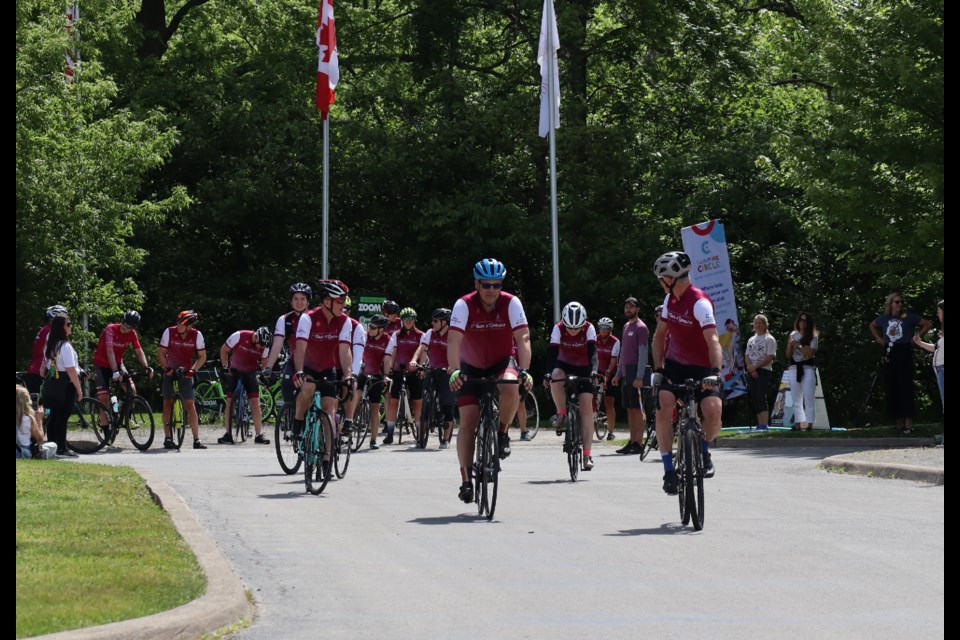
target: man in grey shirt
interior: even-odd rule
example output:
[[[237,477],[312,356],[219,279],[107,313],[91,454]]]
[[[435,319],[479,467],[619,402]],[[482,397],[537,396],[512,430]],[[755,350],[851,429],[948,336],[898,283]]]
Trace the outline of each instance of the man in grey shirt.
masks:
[[[621,399],[623,407],[627,410],[630,435],[627,445],[616,452],[622,454],[641,454],[643,436],[645,431],[646,418],[641,399],[641,391],[644,385],[648,359],[649,331],[647,327],[639,317],[639,305],[636,298],[628,297],[624,304],[624,315],[626,319],[621,336],[621,353],[617,372],[611,384],[621,386]]]

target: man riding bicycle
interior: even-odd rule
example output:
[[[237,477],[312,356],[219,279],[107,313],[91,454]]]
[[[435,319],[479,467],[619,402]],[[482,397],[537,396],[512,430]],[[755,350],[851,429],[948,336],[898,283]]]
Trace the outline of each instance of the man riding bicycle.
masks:
[[[603,401],[608,427],[607,441],[611,441],[615,439],[614,431],[616,423],[616,410],[615,399],[610,392],[610,384],[616,373],[620,357],[621,347],[619,339],[612,333],[614,324],[610,317],[602,317],[597,323],[597,340],[598,370],[604,378],[602,382],[605,392]]]
[[[386,350],[390,340],[385,331],[388,321],[384,316],[377,314],[368,322],[366,341],[363,356],[362,370],[358,378],[358,393],[363,392],[367,384],[371,384],[367,393],[371,405],[370,419],[371,438],[369,448],[373,450],[379,449],[377,438],[380,427],[380,400],[383,393],[384,377],[384,361]]]
[[[220,349],[220,357],[223,374],[223,386],[227,397],[224,418],[226,433],[218,439],[218,444],[234,444],[231,428],[232,411],[235,389],[238,381],[242,384],[248,398],[255,427],[256,436],[254,440],[255,444],[270,444],[270,440],[266,438],[262,432],[262,413],[259,395],[259,382],[257,378],[258,370],[266,365],[273,333],[268,326],[261,326],[256,331],[246,330],[237,331],[230,335]]]
[[[561,320],[553,327],[546,357],[547,380],[550,384],[550,392],[556,408],[556,413],[550,421],[559,436],[564,434],[567,417],[565,382],[567,375],[577,377],[577,393],[583,445],[583,469],[588,472],[594,468],[591,451],[594,422],[593,402],[594,386],[593,378],[597,376],[598,361],[595,328],[587,319],[587,310],[579,303],[574,301],[566,304],[561,312]],[[568,454],[574,443],[564,441],[564,452]]]
[[[709,451],[709,442],[715,439],[721,430],[722,402],[720,397],[722,352],[716,328],[713,305],[708,295],[691,284],[689,276],[692,261],[685,252],[668,252],[656,260],[653,270],[666,294],[660,321],[657,326],[653,343],[653,356],[656,369],[653,382],[655,387],[664,381],[673,384],[681,384],[687,379],[701,381],[695,396],[703,416],[703,456],[704,478],[713,477],[715,471]],[[671,391],[660,390],[656,422],[657,436],[664,468],[663,489],[668,495],[677,495],[679,487],[679,478],[674,466],[672,450],[673,432],[672,419],[677,398]]]
[[[123,356],[128,346],[132,347],[139,362],[152,379],[153,371],[148,365],[147,359],[140,343],[136,329],[140,326],[141,315],[136,310],[128,310],[124,315],[121,323],[108,324],[101,333],[93,360],[95,371],[95,381],[98,398],[105,406],[110,406],[110,382],[120,382],[127,371],[123,363]],[[136,394],[136,388],[132,379],[127,381],[127,389],[130,394]]]
[[[459,497],[465,503],[474,502],[473,487],[470,477],[475,446],[475,433],[479,418],[480,383],[472,378],[494,377],[503,380],[516,380],[520,376],[528,390],[533,384],[528,372],[531,355],[529,328],[520,298],[501,290],[507,270],[499,260],[487,258],[478,262],[473,267],[474,291],[460,298],[452,309],[447,355],[451,389],[459,392],[460,426],[457,446],[461,477]],[[502,459],[510,455],[509,425],[519,405],[519,391],[515,385],[505,385],[500,389],[498,446]],[[512,357],[515,340],[517,347],[517,359]]]
[[[274,365],[281,354],[285,341],[288,347],[289,355],[282,372],[281,391],[284,403],[290,406],[294,401],[294,391],[293,376],[295,372],[293,357],[296,347],[296,331],[300,318],[307,310],[313,295],[312,287],[305,283],[299,282],[293,284],[289,287],[288,294],[290,298],[291,310],[278,318],[274,331],[273,342],[268,359],[264,366],[266,375],[270,376]]]

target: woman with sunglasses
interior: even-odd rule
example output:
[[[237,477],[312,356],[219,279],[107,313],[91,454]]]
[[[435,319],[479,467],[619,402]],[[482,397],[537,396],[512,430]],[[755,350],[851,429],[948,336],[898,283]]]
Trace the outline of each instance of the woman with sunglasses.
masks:
[[[906,436],[912,431],[915,412],[914,399],[914,371],[912,350],[910,345],[915,334],[924,335],[930,328],[930,321],[906,309],[902,295],[898,292],[892,292],[886,297],[884,312],[870,323],[869,327],[875,341],[885,349],[881,359],[884,363],[883,375],[888,414],[898,432]]]
[[[793,430],[811,430],[815,421],[816,353],[818,349],[819,333],[816,327],[813,315],[805,311],[800,313],[794,323],[792,332],[788,338],[786,353],[787,361],[790,363],[788,369],[794,372],[790,385],[793,400],[794,424]]]

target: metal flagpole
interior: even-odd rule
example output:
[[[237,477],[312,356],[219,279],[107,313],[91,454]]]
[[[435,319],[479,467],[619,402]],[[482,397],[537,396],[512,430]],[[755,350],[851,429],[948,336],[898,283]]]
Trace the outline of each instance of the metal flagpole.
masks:
[[[548,88],[550,176],[552,244],[553,291],[554,322],[558,322],[560,318],[559,254],[558,245],[558,226],[557,203],[556,168],[555,125],[554,111],[556,107],[556,100],[554,82],[555,47],[552,38],[553,29],[548,27],[548,48],[547,82]],[[549,14],[548,25],[554,24],[555,20],[553,2],[547,2]]]
[[[329,249],[328,243],[329,225],[329,117],[323,119],[323,176],[322,231],[322,278],[327,279],[329,275],[328,265]]]

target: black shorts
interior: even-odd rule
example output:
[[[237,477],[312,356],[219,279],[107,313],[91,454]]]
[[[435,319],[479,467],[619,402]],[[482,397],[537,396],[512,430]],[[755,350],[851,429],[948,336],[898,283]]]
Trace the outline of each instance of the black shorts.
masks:
[[[357,389],[358,393],[362,393],[369,382],[370,386],[368,397],[372,404],[380,404],[381,398],[383,394],[383,388],[385,383],[382,375],[369,376],[365,374],[360,374],[357,379]]]
[[[408,397],[411,400],[421,400],[423,396],[423,383],[418,371],[407,372],[395,370],[390,373],[391,384],[390,395],[393,399],[399,399],[401,382],[401,378],[405,378]]]
[[[340,371],[337,369],[331,369],[320,371],[315,370],[308,367],[304,367],[303,373],[312,378],[316,384],[316,388],[320,391],[322,398],[329,397],[338,397],[339,387],[337,384],[323,384],[326,383],[337,383],[340,379]]]
[[[231,370],[229,374],[225,375],[225,380],[224,389],[228,398],[232,398],[235,392],[238,379],[241,383],[246,393],[249,398],[254,398],[259,396],[259,383],[257,377],[256,372],[243,372]]]
[[[449,385],[449,375],[445,369],[430,369],[424,382],[425,389],[432,388],[436,388],[439,401],[440,407],[453,407],[456,403],[456,395]]]
[[[95,366],[94,369],[95,388],[99,391],[103,390],[107,392],[110,388],[112,381],[113,372],[109,367]]]
[[[752,375],[748,373],[745,374],[747,384],[748,394],[755,413],[760,413],[768,411],[769,407],[768,400],[768,390],[772,375],[772,371],[764,368],[756,369],[759,378],[754,379]]]
[[[595,386],[589,376],[592,372],[590,365],[573,365],[559,360],[555,363],[554,368],[562,370],[567,375],[577,377],[577,393],[580,394],[586,393],[593,394]],[[560,382],[559,379],[554,382]]]
[[[667,359],[664,368],[667,379],[673,384],[683,384],[685,380],[692,379],[699,382],[704,378],[711,375],[711,368],[694,365],[683,365]],[[703,398],[714,397],[721,398],[721,391],[720,387],[705,390],[699,384],[696,388],[695,395],[696,402],[701,402]]]
[[[632,385],[637,376],[638,365],[624,365],[625,375],[620,381],[621,404],[626,409],[643,409],[640,391]]]
[[[459,390],[457,402],[458,407],[478,404],[482,388],[481,383],[476,380],[483,378],[499,378],[506,372],[518,373],[516,361],[511,355],[491,367],[481,369],[465,363],[461,363],[461,375],[466,376],[467,380]]]

